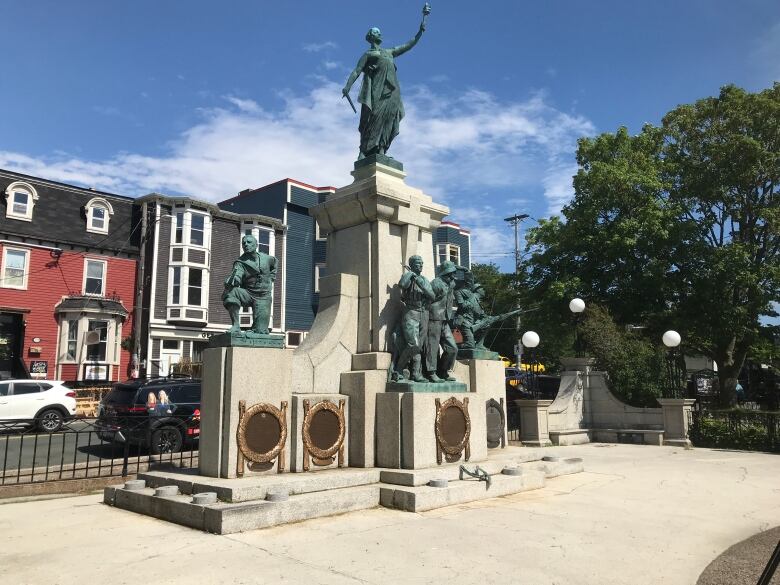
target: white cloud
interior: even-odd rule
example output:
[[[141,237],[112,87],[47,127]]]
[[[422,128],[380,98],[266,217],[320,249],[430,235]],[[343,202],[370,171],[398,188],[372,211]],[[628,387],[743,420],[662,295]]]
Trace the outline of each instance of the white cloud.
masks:
[[[327,60],[322,63],[323,67],[327,70],[346,69],[344,65],[342,63],[335,61]]]
[[[282,93],[283,107],[269,111],[253,100],[226,95],[224,107],[200,110],[201,120],[171,141],[164,156],[149,156],[142,153],[123,152],[99,161],[61,153],[37,157],[0,150],[0,167],[131,196],[153,191],[185,194],[214,201],[228,198],[244,188],[261,186],[284,177],[294,177],[311,184],[340,186],[351,180],[348,174],[358,150],[357,118],[340,95],[340,83],[313,77],[307,93]],[[545,196],[548,213],[557,211],[572,194],[571,176],[576,171],[573,156],[578,136],[595,132],[592,123],[582,117],[562,112],[549,105],[543,93],[524,100],[504,101],[486,92],[472,89],[455,95],[437,93],[426,87],[411,87],[404,93],[407,116],[390,154],[405,163],[409,183],[422,188],[451,207],[453,220],[472,230],[473,252],[484,262],[487,253],[500,257],[513,249],[502,218],[512,213],[531,211],[522,205],[539,194]]]
[[[320,43],[315,43],[307,44],[302,47],[303,50],[309,52],[320,52],[324,50],[337,48],[338,46],[335,42],[331,41],[327,41]]]

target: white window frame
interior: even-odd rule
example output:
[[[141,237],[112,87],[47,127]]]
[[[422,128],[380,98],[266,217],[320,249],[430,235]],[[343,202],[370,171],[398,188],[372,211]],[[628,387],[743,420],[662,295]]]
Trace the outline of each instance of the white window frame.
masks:
[[[27,182],[17,181],[10,184],[5,191],[7,208],[5,217],[29,222],[32,221],[34,207],[39,197],[34,187]],[[28,201],[25,213],[22,214],[14,212],[14,193],[21,192],[28,194]]]
[[[326,263],[316,263],[314,267],[314,292],[319,294],[320,290],[319,284],[320,278],[320,273],[321,269],[326,267]]]
[[[93,258],[85,258],[84,262],[82,290],[84,295],[99,297],[105,296],[105,293],[107,289],[107,261],[105,260]],[[88,263],[91,262],[99,263],[103,264],[101,293],[87,293],[86,288],[88,273]]]
[[[437,243],[436,258],[436,264],[437,266],[441,265],[441,259],[440,261],[442,247],[444,250],[445,260],[450,260],[451,256],[450,252],[456,249],[457,253],[457,260],[451,260],[457,265],[461,265],[461,246],[449,242]]]
[[[315,218],[315,239],[318,241],[327,241],[327,235],[322,236],[319,224]]]
[[[28,284],[28,275],[30,271],[30,260],[31,258],[30,249],[24,248],[20,248],[9,246],[3,246],[2,268],[2,272],[0,272],[0,287],[5,288],[21,290],[27,290]],[[21,286],[7,284],[6,279],[7,257],[9,251],[16,252],[22,252],[25,256],[25,260],[22,278],[23,281]]]
[[[90,200],[85,206],[87,221],[86,230],[92,233],[107,234],[109,230],[109,225],[111,217],[114,214],[113,209],[109,202],[103,198],[95,197]],[[103,209],[105,213],[104,220],[104,226],[101,228],[93,225],[95,219],[94,212],[95,209]]]
[[[210,270],[202,266],[193,266],[186,264],[176,264],[169,267],[168,278],[167,305],[171,307],[194,308],[208,308],[208,300],[210,277]],[[189,304],[189,284],[190,270],[201,270],[201,303],[198,305]],[[179,298],[179,302],[174,304],[173,295],[174,283],[173,279],[174,269],[180,269]]]

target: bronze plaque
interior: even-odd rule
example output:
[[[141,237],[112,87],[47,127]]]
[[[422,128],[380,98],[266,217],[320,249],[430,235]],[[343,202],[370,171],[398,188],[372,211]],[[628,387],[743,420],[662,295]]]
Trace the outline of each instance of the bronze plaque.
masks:
[[[333,448],[339,442],[341,433],[339,416],[334,412],[330,410],[319,410],[313,415],[309,430],[312,444],[317,448],[326,452]]]
[[[490,448],[495,448],[500,446],[503,438],[504,424],[503,414],[498,404],[488,403],[486,408],[487,428],[487,446]]]
[[[271,414],[266,412],[258,412],[247,421],[245,434],[247,447],[254,452],[264,454],[269,452],[275,448],[279,443],[282,435],[282,429],[279,420]]]
[[[441,436],[444,443],[451,447],[454,447],[461,444],[466,437],[467,428],[467,422],[463,410],[455,406],[449,406],[443,410],[441,417]]]

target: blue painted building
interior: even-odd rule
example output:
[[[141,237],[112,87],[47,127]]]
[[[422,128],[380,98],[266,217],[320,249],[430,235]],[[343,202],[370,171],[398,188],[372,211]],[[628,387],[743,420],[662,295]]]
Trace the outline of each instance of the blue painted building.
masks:
[[[433,235],[434,256],[437,268],[444,261],[449,260],[467,268],[471,268],[470,231],[456,223],[449,221],[443,221]]]
[[[294,347],[298,345],[312,325],[319,303],[319,277],[326,274],[326,239],[320,237],[315,221],[309,214],[309,209],[324,200],[327,194],[335,192],[335,187],[316,187],[288,178],[259,188],[243,190],[238,195],[217,204],[221,209],[240,214],[256,214],[276,218],[288,228],[281,256],[277,255],[280,265],[279,270],[284,290],[284,301],[281,313],[281,329],[287,333],[287,346]]]

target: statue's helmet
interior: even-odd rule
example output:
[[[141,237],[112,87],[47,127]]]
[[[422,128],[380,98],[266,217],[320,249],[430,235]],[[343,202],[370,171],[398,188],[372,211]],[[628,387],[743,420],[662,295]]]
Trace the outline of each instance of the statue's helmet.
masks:
[[[438,276],[442,276],[454,273],[457,271],[457,267],[455,263],[449,260],[443,262],[438,269]]]
[[[374,40],[381,42],[381,30],[377,27],[371,27],[367,33],[365,38],[367,42],[371,43]]]

